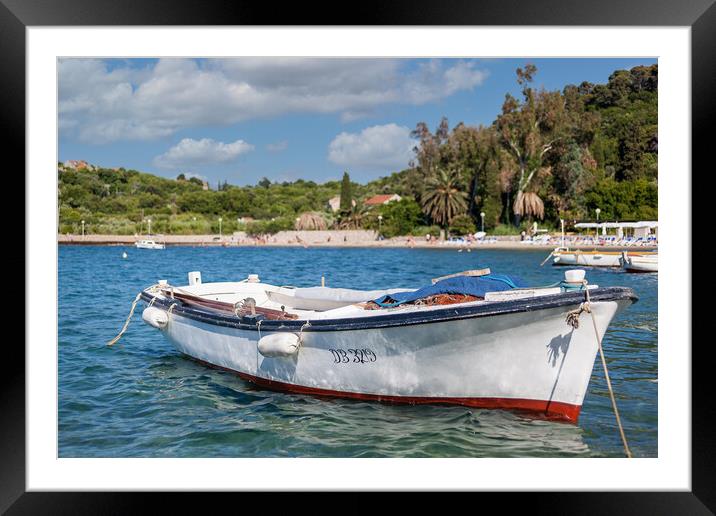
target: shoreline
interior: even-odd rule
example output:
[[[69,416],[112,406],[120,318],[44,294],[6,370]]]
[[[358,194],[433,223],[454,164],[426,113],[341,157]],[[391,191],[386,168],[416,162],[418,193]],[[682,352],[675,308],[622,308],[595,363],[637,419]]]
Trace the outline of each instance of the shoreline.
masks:
[[[167,247],[208,247],[253,248],[269,247],[282,248],[288,247],[305,248],[380,248],[393,249],[398,248],[452,250],[483,250],[487,249],[506,250],[554,250],[560,244],[525,241],[520,241],[518,237],[494,237],[495,241],[469,243],[464,244],[439,241],[428,242],[422,239],[415,240],[412,244],[404,237],[381,240],[310,242],[272,242],[258,243],[254,241],[238,241],[231,237],[224,237],[220,239],[215,235],[164,235],[160,237],[156,234],[157,241],[165,243]],[[57,245],[132,246],[143,237],[130,235],[58,235]],[[575,243],[565,242],[570,249],[617,251],[637,249],[643,251],[658,249],[658,245],[628,246],[596,244],[592,242]]]

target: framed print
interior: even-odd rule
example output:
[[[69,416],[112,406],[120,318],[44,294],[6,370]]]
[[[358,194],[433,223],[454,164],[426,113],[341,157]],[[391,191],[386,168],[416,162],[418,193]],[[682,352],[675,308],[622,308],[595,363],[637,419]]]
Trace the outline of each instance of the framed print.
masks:
[[[556,495],[582,513],[619,510],[708,513],[714,509],[714,451],[710,442],[706,347],[691,346],[691,169],[705,157],[705,127],[713,116],[715,7],[707,0],[678,7],[663,3],[488,2],[477,4],[360,6],[352,18],[319,26],[304,12],[244,5],[147,3],[138,8],[110,2],[67,2],[60,6],[1,0],[0,47],[7,68],[2,83],[7,149],[27,149],[15,167],[26,170],[26,349],[10,349],[5,384],[1,507],[11,514],[30,512],[51,503],[89,512],[110,503],[131,511],[143,503],[139,494],[69,494],[62,491],[246,491],[263,490],[540,491],[528,503],[548,508]]]

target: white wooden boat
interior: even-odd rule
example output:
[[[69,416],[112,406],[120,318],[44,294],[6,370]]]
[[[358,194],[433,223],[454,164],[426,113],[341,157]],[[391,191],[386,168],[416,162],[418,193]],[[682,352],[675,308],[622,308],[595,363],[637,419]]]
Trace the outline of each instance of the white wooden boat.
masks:
[[[165,244],[148,239],[143,239],[135,242],[135,247],[139,249],[165,249]]]
[[[577,422],[598,349],[594,328],[586,313],[577,329],[568,325],[565,318],[585,301],[585,287],[515,288],[487,293],[481,298],[446,305],[402,304],[377,310],[371,300],[389,291],[364,291],[318,287],[303,289],[282,287],[260,282],[256,274],[241,282],[201,283],[200,273],[189,273],[189,286],[168,286],[165,281],[141,291],[140,299],[150,305],[143,312],[143,321],[159,330],[179,351],[203,363],[237,373],[242,378],[263,387],[294,393],[408,404],[436,403],[529,411],[543,417]],[[630,288],[589,286],[590,303],[601,339],[615,314],[638,299]],[[402,292],[413,293],[412,289],[395,289]]]
[[[553,265],[583,266],[598,267],[621,267],[622,251],[574,250],[559,248],[552,252],[553,261]],[[647,251],[631,253],[629,254],[633,256],[645,256],[656,255],[656,253]]]
[[[658,272],[658,254],[656,253],[645,255],[647,254],[637,254],[629,253],[625,251],[622,255],[621,260],[621,265],[624,270],[628,272],[643,273],[649,273]]]

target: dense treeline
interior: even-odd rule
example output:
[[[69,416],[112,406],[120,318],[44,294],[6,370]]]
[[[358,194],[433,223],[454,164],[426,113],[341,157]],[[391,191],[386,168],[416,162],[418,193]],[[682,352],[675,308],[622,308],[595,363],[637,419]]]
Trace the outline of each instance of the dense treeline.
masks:
[[[433,132],[425,123],[418,123],[412,135],[417,139],[414,164],[408,169],[363,185],[351,182],[349,177],[320,184],[310,181],[274,183],[264,178],[255,186],[236,187],[222,182],[215,191],[204,189],[202,181],[181,175],[175,180],[123,169],[61,169],[59,176],[60,232],[77,232],[82,219],[91,232],[128,234],[146,231],[145,219],[151,218],[153,231],[168,233],[217,233],[221,217],[224,233],[240,229],[255,233],[292,229],[301,213],[323,218],[327,226],[347,228],[379,228],[384,235],[437,233],[440,227],[462,234],[478,229],[483,212],[486,231],[513,232],[535,220],[556,228],[561,217],[569,221],[594,219],[594,210],[600,207],[602,220],[656,219],[657,215],[657,139],[658,65],[615,71],[606,84],[567,85],[561,92],[533,88],[536,67],[529,65],[516,71],[521,91],[520,99],[507,94],[500,114],[490,126],[473,127],[460,123],[451,128],[444,118]],[[398,193],[403,200],[368,210],[361,201],[377,193]],[[340,195],[340,209],[334,214],[327,200]],[[257,219],[243,224],[239,218]]]
[[[603,219],[620,219],[656,218],[657,212],[657,126],[658,96],[657,65],[616,71],[605,86],[584,82],[578,86],[568,85],[562,92],[537,90],[531,86],[537,68],[529,65],[517,71],[517,81],[522,87],[522,99],[507,95],[500,114],[490,127],[471,127],[460,123],[451,130],[445,118],[433,133],[425,123],[418,124],[413,134],[420,142],[416,150],[416,167],[393,177],[405,192],[421,200],[425,211],[438,223],[445,225],[465,213],[477,222],[480,211],[485,213],[485,225],[491,228],[501,223],[519,225],[522,219],[539,219],[555,225],[559,219],[574,220],[594,218],[594,209],[600,207]]]
[[[60,232],[75,232],[81,220],[93,228],[93,232],[130,234],[146,230],[145,219],[152,218],[152,231],[171,233],[210,233],[219,231],[218,218],[222,218],[223,229],[228,232],[238,228],[237,218],[251,218],[274,223],[272,229],[291,227],[298,213],[314,210],[324,211],[327,200],[339,193],[339,182],[330,182],[319,185],[311,181],[300,180],[292,183],[274,184],[264,182],[254,187],[237,187],[222,183],[217,190],[204,190],[200,179],[168,179],[126,169],[111,170],[102,168],[95,170],[65,170],[59,173]],[[357,191],[362,186],[355,185]]]

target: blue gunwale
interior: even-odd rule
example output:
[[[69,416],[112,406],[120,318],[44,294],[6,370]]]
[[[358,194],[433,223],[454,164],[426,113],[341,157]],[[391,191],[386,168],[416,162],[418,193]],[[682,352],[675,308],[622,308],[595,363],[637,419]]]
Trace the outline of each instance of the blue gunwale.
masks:
[[[301,330],[305,332],[324,331],[345,331],[395,327],[435,323],[474,318],[534,311],[572,305],[576,306],[585,301],[584,291],[570,292],[524,299],[496,302],[472,306],[450,306],[440,309],[383,315],[375,317],[359,318],[310,320],[310,325],[306,326],[306,320],[273,320],[263,319],[260,327],[261,331],[279,331],[293,332]],[[171,304],[175,304],[172,313],[203,323],[237,329],[259,331],[255,319],[221,314],[184,305],[181,301],[157,298],[153,305],[168,309]],[[639,300],[632,289],[627,287],[600,287],[589,291],[591,301],[610,301],[629,300],[633,303]],[[143,290],[140,298],[149,303],[154,296]]]

